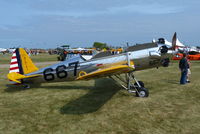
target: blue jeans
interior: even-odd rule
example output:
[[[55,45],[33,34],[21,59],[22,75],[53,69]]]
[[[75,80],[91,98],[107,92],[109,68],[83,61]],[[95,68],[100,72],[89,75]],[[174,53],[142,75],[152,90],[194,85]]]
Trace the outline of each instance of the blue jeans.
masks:
[[[187,76],[188,70],[186,69],[182,69],[181,71],[181,75],[180,84],[186,84],[187,82]]]

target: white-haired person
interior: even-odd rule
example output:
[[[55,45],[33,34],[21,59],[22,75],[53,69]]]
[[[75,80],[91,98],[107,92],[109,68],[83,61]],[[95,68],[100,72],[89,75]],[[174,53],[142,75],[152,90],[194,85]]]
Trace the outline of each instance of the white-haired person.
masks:
[[[186,82],[189,83],[190,83],[190,81],[191,69],[190,71],[191,63],[190,61],[187,56],[188,67],[187,76],[187,78]]]

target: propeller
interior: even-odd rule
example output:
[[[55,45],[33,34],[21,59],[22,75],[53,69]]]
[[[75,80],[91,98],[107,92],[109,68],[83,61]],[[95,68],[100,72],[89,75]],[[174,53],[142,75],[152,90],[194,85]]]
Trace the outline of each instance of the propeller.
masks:
[[[176,32],[175,32],[172,39],[172,47],[168,48],[167,46],[162,46],[160,49],[161,53],[164,54],[168,52],[168,50],[172,50],[175,51],[176,50],[176,46],[177,36]]]
[[[176,44],[177,40],[177,36],[176,32],[175,32],[172,39],[172,47],[168,48],[167,46],[162,46],[161,49],[161,53],[165,54],[166,52],[167,54],[168,50],[172,50],[172,55],[176,54],[174,53],[176,50],[177,45]],[[170,59],[168,58],[162,60],[162,64],[165,68],[166,67],[169,65]]]
[[[175,32],[172,39],[172,45],[171,50],[174,50],[175,52],[176,46],[177,36],[176,32]]]

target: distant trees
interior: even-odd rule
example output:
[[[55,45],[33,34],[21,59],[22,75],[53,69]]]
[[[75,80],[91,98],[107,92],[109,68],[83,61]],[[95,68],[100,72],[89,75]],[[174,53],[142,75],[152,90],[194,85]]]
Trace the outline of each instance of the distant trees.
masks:
[[[100,49],[101,50],[105,48],[108,49],[108,45],[105,43],[98,42],[94,42],[93,47],[97,49]]]

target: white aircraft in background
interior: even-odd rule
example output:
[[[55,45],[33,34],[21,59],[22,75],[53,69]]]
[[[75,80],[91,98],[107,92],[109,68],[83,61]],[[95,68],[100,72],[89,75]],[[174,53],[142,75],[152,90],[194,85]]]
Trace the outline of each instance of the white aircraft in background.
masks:
[[[167,40],[168,39],[163,38],[159,38],[158,41],[154,41],[156,40],[154,38],[153,42],[156,42],[160,44],[165,44],[171,47],[172,47],[172,43]],[[179,48],[180,47],[181,48],[185,47],[185,45],[179,41],[178,37],[176,40],[176,47]]]
[[[16,49],[17,48],[8,48],[7,51],[8,49],[9,53],[13,53]]]
[[[192,55],[199,54],[200,53],[200,49],[195,46],[187,46],[180,42],[178,38],[176,40],[176,46],[177,52],[183,53],[184,52],[188,53],[189,54],[194,54]],[[158,43],[163,44],[165,44],[169,46],[170,48],[172,45],[172,43],[163,38],[159,38],[158,41]],[[154,42],[156,42],[154,38],[153,41]]]
[[[84,58],[86,60],[90,60],[97,52],[96,51],[92,49],[88,49],[82,48],[78,47],[80,48],[73,48],[65,49],[66,53],[67,51],[66,59],[64,60],[67,60],[71,58],[80,54],[81,54],[82,58]]]
[[[8,50],[4,48],[0,48],[0,53],[6,53]]]
[[[0,48],[0,53],[12,53],[17,49],[13,48],[9,48],[9,49],[4,48]]]

